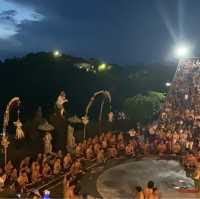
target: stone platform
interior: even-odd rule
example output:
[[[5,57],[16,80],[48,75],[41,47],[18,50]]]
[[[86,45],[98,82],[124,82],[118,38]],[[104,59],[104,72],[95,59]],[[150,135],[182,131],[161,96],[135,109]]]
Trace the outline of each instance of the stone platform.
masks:
[[[179,162],[172,160],[155,160],[147,159],[139,161],[134,161],[127,163],[121,164],[117,166],[111,168],[105,171],[98,177],[96,185],[97,186],[97,190],[103,198],[133,198],[135,193],[135,187],[139,185],[144,187],[149,180],[153,180],[160,191],[162,199],[189,199],[200,198],[200,194],[196,193],[179,193],[176,189],[180,187],[187,189],[191,189],[194,187],[192,179],[187,177],[184,170],[181,166]]]

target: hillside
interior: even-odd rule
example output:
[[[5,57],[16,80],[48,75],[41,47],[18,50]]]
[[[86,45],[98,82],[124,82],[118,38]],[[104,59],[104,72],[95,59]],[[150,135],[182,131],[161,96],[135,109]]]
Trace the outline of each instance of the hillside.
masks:
[[[68,111],[72,113],[82,114],[90,98],[94,92],[102,89],[106,89],[110,91],[112,95],[114,109],[120,110],[122,104],[126,97],[129,97],[139,93],[143,93],[150,90],[161,91],[166,91],[165,82],[171,80],[176,69],[176,66],[170,66],[158,64],[152,65],[144,65],[122,66],[111,64],[104,64],[97,60],[93,59],[86,60],[86,59],[74,57],[70,55],[63,55],[59,57],[54,57],[52,53],[46,53],[42,52],[38,53],[31,53],[21,58],[8,59],[3,62],[0,62],[0,71],[1,75],[0,84],[1,95],[0,102],[0,109],[5,110],[5,105],[12,96],[16,95],[22,97],[23,111],[29,117],[36,109],[40,104],[45,112],[53,111],[53,106],[57,96],[61,89],[65,89],[69,100]]]

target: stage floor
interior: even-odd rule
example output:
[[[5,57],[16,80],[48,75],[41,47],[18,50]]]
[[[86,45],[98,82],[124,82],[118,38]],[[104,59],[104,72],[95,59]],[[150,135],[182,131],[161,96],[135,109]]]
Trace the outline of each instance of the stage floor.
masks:
[[[98,193],[104,198],[133,198],[135,191],[135,187],[139,185],[144,187],[149,180],[153,180],[161,193],[161,198],[166,199],[185,199],[200,198],[200,194],[194,193],[181,193],[176,190],[176,188],[181,187],[186,187],[189,189],[193,188],[193,180],[187,177],[184,170],[178,162],[173,160],[157,160],[145,159],[147,160],[135,161],[118,165],[109,169],[105,171],[98,177],[96,185]]]

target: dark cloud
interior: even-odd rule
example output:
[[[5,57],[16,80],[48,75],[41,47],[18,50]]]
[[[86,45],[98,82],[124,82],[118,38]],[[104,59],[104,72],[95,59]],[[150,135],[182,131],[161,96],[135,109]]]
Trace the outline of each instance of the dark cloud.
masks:
[[[13,23],[13,25],[16,25],[16,22],[14,18],[16,16],[17,12],[14,10],[7,10],[0,13],[0,21],[5,23],[5,22],[9,23]]]
[[[1,12],[0,15],[1,18],[13,18],[16,14],[17,12],[14,10],[8,10]]]

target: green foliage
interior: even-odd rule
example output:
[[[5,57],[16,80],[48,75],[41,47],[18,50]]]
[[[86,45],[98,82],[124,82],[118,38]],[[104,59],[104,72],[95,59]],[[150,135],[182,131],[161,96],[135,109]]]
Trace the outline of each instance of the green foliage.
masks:
[[[148,94],[148,96],[156,99],[160,101],[163,101],[165,98],[166,93],[164,93],[153,91],[149,91]]]
[[[153,118],[159,110],[160,108],[160,106],[163,101],[165,97],[166,96],[162,93],[157,92],[153,91],[151,91],[146,94],[147,95],[142,95],[140,94],[133,97],[130,97],[125,100],[123,106],[124,110],[128,115],[131,120],[135,123],[139,122],[143,124],[145,124],[153,120]]]

